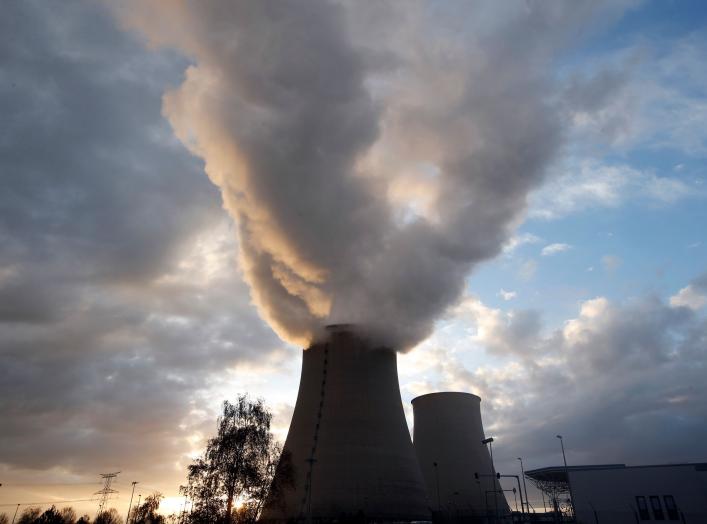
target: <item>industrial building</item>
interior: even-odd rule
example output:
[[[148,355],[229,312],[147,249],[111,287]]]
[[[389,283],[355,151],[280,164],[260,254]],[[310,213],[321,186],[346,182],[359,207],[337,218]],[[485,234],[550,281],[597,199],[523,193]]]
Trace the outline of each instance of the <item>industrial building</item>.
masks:
[[[511,514],[491,459],[492,439],[485,440],[480,411],[480,397],[469,393],[453,392],[440,392],[420,396],[412,400],[414,415],[414,446],[427,488],[428,497],[433,503],[433,508],[442,516],[457,520],[482,519],[500,519]]]
[[[430,521],[431,515],[430,504],[405,419],[397,376],[397,355],[393,350],[379,346],[349,325],[336,325],[327,327],[327,337],[304,351],[301,378],[295,409],[282,454],[290,458],[293,471],[291,483],[283,482],[283,493],[266,501],[261,521],[280,522],[302,519],[324,521],[358,516],[381,521]]]
[[[666,521],[701,524],[707,522],[707,463],[635,466],[620,464],[560,467],[549,467],[526,471],[526,476],[552,500],[559,500],[563,503],[571,497],[576,515],[576,522],[584,524],[615,524]]]
[[[265,522],[281,522],[299,520],[328,521],[352,518],[393,522],[429,521],[433,518],[458,518],[468,522],[500,522],[509,517],[510,511],[492,463],[492,439],[485,439],[481,419],[479,397],[466,393],[435,393],[414,398],[414,447],[405,419],[398,381],[396,352],[378,344],[352,325],[327,326],[325,336],[303,352],[303,362],[297,401],[283,451],[283,461],[288,461],[289,467],[276,474],[274,485],[280,486],[266,502],[261,518]]]

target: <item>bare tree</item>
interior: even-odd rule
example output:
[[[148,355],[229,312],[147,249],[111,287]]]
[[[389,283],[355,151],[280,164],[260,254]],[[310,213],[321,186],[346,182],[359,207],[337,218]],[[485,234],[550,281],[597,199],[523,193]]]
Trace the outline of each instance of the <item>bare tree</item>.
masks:
[[[10,520],[7,514],[3,513],[4,514],[0,514],[0,524],[9,524]]]

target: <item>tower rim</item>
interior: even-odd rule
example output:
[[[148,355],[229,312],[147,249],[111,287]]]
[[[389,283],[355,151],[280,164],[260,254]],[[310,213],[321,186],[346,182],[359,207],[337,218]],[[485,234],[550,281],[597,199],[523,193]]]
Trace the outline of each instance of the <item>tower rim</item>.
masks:
[[[417,396],[411,400],[411,404],[414,404],[418,401],[422,399],[433,398],[452,398],[450,397],[472,398],[481,402],[481,397],[477,395],[468,392],[458,391],[440,391],[438,392],[433,392]]]

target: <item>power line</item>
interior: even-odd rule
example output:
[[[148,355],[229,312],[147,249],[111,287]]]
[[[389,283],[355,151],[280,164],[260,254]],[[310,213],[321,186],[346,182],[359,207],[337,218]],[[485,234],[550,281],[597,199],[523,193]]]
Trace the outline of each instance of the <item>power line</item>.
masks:
[[[3,483],[3,486],[8,487],[21,487],[56,486],[72,486],[95,485],[99,485],[103,483],[94,481],[92,482],[34,482],[16,483],[12,482],[8,483]]]
[[[62,500],[58,500],[35,502],[13,503],[1,503],[0,507],[17,506],[37,505],[56,504],[60,504],[72,502],[94,501],[99,499],[91,498],[89,499],[82,499]]]

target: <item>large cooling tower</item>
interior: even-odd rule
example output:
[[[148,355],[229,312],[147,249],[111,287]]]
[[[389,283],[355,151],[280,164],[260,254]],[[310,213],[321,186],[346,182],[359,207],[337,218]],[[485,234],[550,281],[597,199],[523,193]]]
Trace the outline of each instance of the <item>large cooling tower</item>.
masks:
[[[294,470],[292,486],[284,488],[282,494],[267,501],[261,521],[281,521],[307,518],[327,520],[347,515],[362,515],[379,520],[429,520],[430,511],[425,488],[405,420],[398,383],[396,353],[389,349],[377,347],[347,324],[327,327],[327,338],[304,351],[301,379],[294,413],[284,448],[283,457],[288,456]]]
[[[494,477],[489,451],[482,443],[484,436],[480,410],[481,399],[475,395],[458,392],[441,392],[423,395],[412,400],[414,415],[414,445],[433,509],[453,517],[474,516],[494,516],[497,508],[498,515],[508,515],[509,509],[498,482]],[[478,480],[474,473],[480,474]]]

